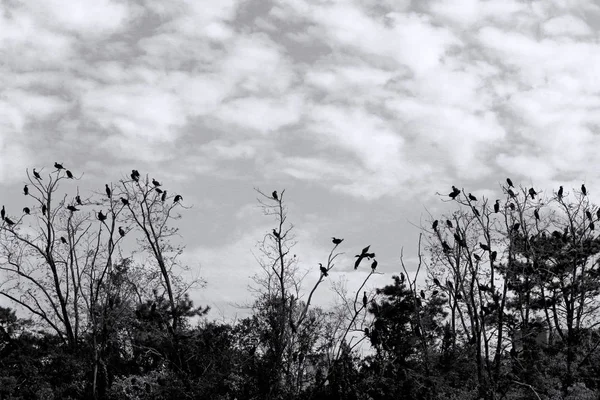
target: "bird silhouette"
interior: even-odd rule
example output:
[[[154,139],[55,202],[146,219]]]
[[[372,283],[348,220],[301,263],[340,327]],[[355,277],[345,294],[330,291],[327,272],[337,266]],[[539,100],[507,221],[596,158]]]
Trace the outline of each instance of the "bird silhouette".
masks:
[[[41,180],[42,180],[41,176],[40,175],[35,169],[34,167],[33,172],[33,174],[36,179]]]
[[[480,261],[481,260],[481,256],[477,255],[479,254],[474,253],[473,256],[474,257],[476,261]]]
[[[435,220],[432,225],[432,229],[435,231],[437,231],[438,224],[438,220]]]
[[[540,217],[538,209],[535,209],[534,211],[534,215],[536,219],[536,220],[540,220]]]
[[[152,182],[155,187],[157,187],[161,186],[161,183],[157,181],[153,178]]]
[[[167,196],[167,192],[166,190],[162,193],[161,197],[161,201],[164,202],[166,200]]]
[[[128,199],[121,197],[120,199],[122,203],[124,206],[128,206],[129,204],[129,203]]]
[[[436,278],[434,278],[433,281],[435,285],[440,286],[441,286],[441,285],[440,281]]]
[[[501,201],[497,199],[494,205],[494,212],[497,213],[498,213],[500,209],[500,206],[499,201]]]
[[[80,210],[78,209],[74,206],[73,205],[69,205],[68,207],[67,205],[67,209],[72,212],[75,212]]]
[[[323,276],[327,277],[328,275],[328,273],[327,268],[322,265],[322,263],[319,263],[320,270]]]
[[[515,223],[512,228],[513,231],[518,231],[520,227],[520,223]]]
[[[587,195],[587,191],[585,186],[583,183],[581,186],[581,191],[584,196]]]
[[[404,284],[405,278],[405,277],[404,273],[400,272],[400,283],[403,284]]]
[[[497,256],[497,251],[492,251],[490,254],[490,258],[491,262],[494,262],[496,260]]]
[[[489,251],[490,249],[491,248],[487,245],[483,243],[479,243],[480,248],[485,251]]]
[[[585,211],[587,217],[591,222],[592,218],[593,220],[591,212],[588,210]]]
[[[176,203],[182,200],[183,198],[182,196],[178,194],[179,195],[176,195],[173,202]]]
[[[368,299],[366,293],[366,291],[364,291],[363,297],[362,302],[363,300],[363,307],[367,308]]]
[[[510,189],[508,189],[507,192],[512,198],[516,197],[515,193]]]
[[[81,199],[79,195],[78,194],[75,198],[78,205],[82,205],[82,203]]]
[[[453,291],[454,289],[453,283],[449,280],[446,281],[446,286],[451,290]]]
[[[473,208],[473,210],[474,214],[478,217],[480,217],[480,212],[475,208]]]
[[[272,232],[275,237],[279,239],[280,238],[280,234],[275,230],[277,229],[273,229]]]
[[[47,209],[47,208],[46,204],[42,204],[41,210],[43,215],[46,215]]]
[[[515,211],[516,207],[514,203],[509,203],[509,208],[513,211]]]
[[[370,245],[369,245],[362,250],[360,255],[356,255],[354,256],[358,259],[355,262],[354,269],[356,270],[360,264],[363,259],[367,257],[368,251],[370,247]]]
[[[119,226],[118,231],[121,237],[124,237],[125,236],[125,232],[121,226],[120,228]]]
[[[446,223],[449,228],[453,228],[453,225],[451,221],[449,220],[447,220]]]
[[[0,216],[3,221],[6,215],[6,213],[4,205],[3,205],[1,210],[0,211]]]
[[[272,192],[272,198],[276,200],[278,200],[278,195],[276,190]]]
[[[511,187],[514,187],[512,180],[509,178],[507,178],[506,181],[508,185],[509,189]]]
[[[338,245],[342,243],[344,239],[343,238],[341,239],[337,239],[339,238],[332,237],[332,240],[333,244]]]
[[[592,232],[595,228],[595,226],[593,222],[590,222],[589,227],[591,231],[592,229]]]
[[[112,194],[111,190],[108,185],[109,184],[105,184],[105,191],[108,197],[111,198],[111,194]]]
[[[29,193],[28,185],[25,185],[23,189],[24,196],[25,195],[27,196]]]
[[[54,167],[58,170],[64,169],[63,165],[58,163],[59,162],[55,162],[54,165]]]
[[[63,244],[67,244],[67,240],[63,237],[61,235],[60,240]]]
[[[563,196],[563,186],[560,186],[558,192],[557,191],[557,196],[560,200]]]
[[[132,174],[131,172],[130,177],[131,177],[133,181],[138,182],[139,182],[139,178],[136,173],[135,175],[135,170],[132,170]]]
[[[437,296],[439,293],[439,291],[437,290],[433,290],[432,292],[432,296]]]
[[[107,218],[107,216],[102,213],[102,211],[101,211],[99,212],[98,212],[97,216],[98,220],[101,220],[99,221],[104,222]]]
[[[66,174],[67,178],[72,179],[74,178],[72,172],[70,170],[66,170]]]
[[[528,192],[531,197],[531,199],[535,199],[535,195],[537,195],[537,192],[533,189],[535,188],[530,188]]]
[[[371,265],[372,272],[375,272],[376,269],[378,264],[377,260],[374,259]]]
[[[452,249],[451,248],[446,241],[443,241],[442,243],[442,247],[444,252],[448,252]]]
[[[30,208],[26,207],[24,207],[23,210],[24,213],[28,215],[30,214]]]
[[[5,217],[4,220],[6,223],[7,224],[10,226],[14,225],[15,224],[9,217]]]
[[[426,298],[425,293],[422,289],[420,292],[420,296],[423,300],[424,299]]]
[[[453,199],[454,199],[460,194],[460,190],[454,186],[452,186],[452,192],[448,195]]]
[[[477,201],[477,198],[473,195],[470,193],[469,192],[468,198],[472,201]]]

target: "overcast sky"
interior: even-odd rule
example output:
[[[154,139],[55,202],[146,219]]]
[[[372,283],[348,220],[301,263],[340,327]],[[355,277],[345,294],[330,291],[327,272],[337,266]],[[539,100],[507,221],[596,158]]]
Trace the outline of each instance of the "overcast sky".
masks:
[[[266,192],[285,189],[289,213],[299,243],[294,251],[309,273],[304,284],[308,289],[319,277],[317,262],[324,262],[331,248],[331,235],[346,238],[339,250],[345,252],[321,291],[320,304],[330,304],[334,297],[325,293],[331,281],[347,278],[349,290],[357,286],[368,271],[353,271],[353,255],[368,243],[376,253],[382,275],[373,280],[371,287],[386,284],[399,269],[400,249],[404,246],[407,263],[414,268],[419,224],[428,225],[427,209],[436,215],[446,208],[435,192],[448,193],[452,184],[475,194],[495,199],[505,178],[548,191],[560,184],[573,189],[585,181],[593,198],[599,193],[600,109],[600,6],[589,0],[428,0],[282,1],[250,0],[132,1],[121,0],[24,0],[2,2],[0,16],[0,194],[7,207],[18,207],[26,167],[50,168],[55,160],[84,175],[80,187],[102,191],[104,183],[117,180],[135,168],[184,196],[185,204],[193,206],[180,222],[187,263],[207,281],[206,288],[192,295],[198,305],[211,305],[215,317],[245,313],[231,305],[248,300],[249,276],[258,271],[256,243],[276,225],[257,208],[255,186]]]

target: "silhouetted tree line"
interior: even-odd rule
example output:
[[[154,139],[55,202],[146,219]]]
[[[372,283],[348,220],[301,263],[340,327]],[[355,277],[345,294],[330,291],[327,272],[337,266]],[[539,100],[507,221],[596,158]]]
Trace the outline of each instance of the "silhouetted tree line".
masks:
[[[309,289],[302,286],[306,274],[293,250],[295,243],[293,225],[288,222],[285,191],[266,194],[257,189],[259,205],[276,226],[259,240],[257,259],[262,270],[253,277],[254,303],[249,317],[230,323],[208,321],[208,308],[195,306],[187,293],[195,285],[182,279],[175,222],[186,208],[182,195],[167,191],[159,181],[135,171],[115,184],[106,184],[104,190],[84,197],[75,184],[80,178],[57,162],[45,176],[34,168],[24,188],[22,214],[2,207],[0,230],[0,295],[14,304],[12,308],[0,307],[0,399],[440,399],[598,399],[600,395],[599,266],[600,240],[594,228],[600,219],[600,209],[590,203],[585,185],[569,195],[562,188],[547,194],[533,188],[515,187],[509,178],[502,188],[504,198],[493,201],[456,188],[441,200],[452,205],[452,213],[431,218],[420,234],[417,265],[406,266],[401,256],[400,273],[391,277],[389,284],[370,293],[364,287],[377,270],[376,255],[368,245],[355,256],[354,269],[364,268],[369,273],[359,287],[332,286],[339,301],[335,307],[326,310],[312,305],[313,296],[335,269],[344,238],[332,237],[330,253],[308,273],[319,277]]]

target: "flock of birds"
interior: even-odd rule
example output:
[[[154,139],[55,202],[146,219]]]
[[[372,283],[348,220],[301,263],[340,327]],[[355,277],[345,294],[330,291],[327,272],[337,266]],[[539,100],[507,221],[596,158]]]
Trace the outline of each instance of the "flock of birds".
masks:
[[[376,270],[378,263],[373,252],[369,253],[370,245],[362,249],[361,253],[355,256],[356,260],[354,265],[354,269],[357,270],[363,259],[372,260],[371,267],[373,273]],[[319,268],[321,273],[323,277],[327,277],[329,269],[319,262]],[[332,237],[332,242],[336,247],[342,243],[344,239],[340,238]],[[275,227],[272,231],[273,236],[277,239],[282,239],[281,234]],[[279,202],[280,202],[279,196],[276,190],[271,193],[271,198]]]
[[[594,220],[592,213],[588,210],[585,211],[586,216],[590,221],[588,226],[591,230],[595,230],[594,222],[600,220],[600,207],[596,212],[596,219]],[[466,238],[462,237],[458,226],[453,236],[457,244],[461,247],[467,248]],[[484,251],[489,253],[489,257],[491,262],[495,261],[497,257],[497,251],[491,251],[490,246],[484,243],[479,243],[479,247]],[[505,188],[507,194],[514,200],[518,196],[514,191],[514,185],[511,179],[506,179],[507,185]],[[452,190],[448,195],[453,201],[461,194],[461,190],[452,185]],[[539,193],[533,188],[528,188],[527,195],[533,199]],[[442,240],[442,249],[446,254],[452,249],[446,241]],[[514,233],[519,231],[521,224],[517,222],[512,225],[509,232]],[[559,186],[556,196],[560,201],[563,198],[564,192],[563,186]],[[500,201],[498,198],[493,205],[494,213],[500,212]],[[439,235],[438,229],[439,225],[439,220],[433,220],[432,229]],[[565,239],[567,232],[563,234],[555,230],[552,235],[557,238],[561,238]],[[467,198],[472,202],[476,202],[477,198],[472,193],[468,193]],[[587,189],[583,183],[581,186],[581,194],[587,197]],[[539,208],[534,209],[534,216],[536,220],[540,220]],[[516,205],[510,201],[507,205],[512,211],[516,210]],[[451,220],[446,220],[446,224],[449,229],[455,228]],[[480,212],[474,207],[472,207],[474,214],[479,218]],[[481,261],[481,256],[474,253],[474,257],[477,261]],[[544,231],[541,236],[546,236]]]
[[[153,178],[152,182],[154,189],[161,197],[161,201],[165,202],[167,198],[167,190],[160,189],[161,183]],[[54,167],[59,175],[63,170],[67,179],[74,179],[73,173],[64,167],[62,163],[55,162]],[[75,206],[84,206],[80,196],[76,194],[74,203],[65,207],[72,213],[81,210]],[[6,214],[5,206],[3,205],[0,211],[0,216],[9,228],[17,224],[10,218]],[[141,176],[139,172],[135,169],[131,172],[130,176],[133,181],[138,182]],[[108,215],[101,211],[97,212],[97,219],[103,223],[107,220]],[[112,200],[112,191],[108,184],[105,184],[105,192],[108,198]],[[42,181],[40,173],[34,167],[32,172],[35,179]],[[184,198],[178,193],[173,199],[173,204],[180,202]],[[47,216],[47,205],[42,203],[41,208],[42,215]],[[24,184],[23,193],[26,196],[30,196],[28,184]],[[123,206],[129,206],[129,200],[123,197],[119,197]],[[24,215],[30,215],[31,211],[30,207],[24,207],[23,210]],[[120,225],[118,231],[121,237],[125,236],[126,232]],[[60,239],[63,244],[68,242],[63,236]]]

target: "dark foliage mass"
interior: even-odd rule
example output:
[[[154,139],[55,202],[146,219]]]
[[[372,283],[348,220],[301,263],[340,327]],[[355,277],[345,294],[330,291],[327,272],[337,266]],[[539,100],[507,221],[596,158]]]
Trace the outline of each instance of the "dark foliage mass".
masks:
[[[274,224],[259,242],[261,272],[254,276],[252,313],[246,318],[230,323],[209,321],[207,308],[195,307],[187,293],[202,282],[185,282],[181,277],[185,267],[178,262],[182,249],[175,244],[178,230],[172,226],[187,207],[181,194],[136,170],[117,183],[106,184],[90,196],[81,195],[75,183],[83,178],[57,162],[49,173],[34,169],[21,196],[23,213],[2,206],[0,229],[0,294],[14,306],[0,308],[0,399],[382,399],[537,399],[552,400],[598,399],[600,395],[599,267],[600,239],[595,230],[600,218],[600,209],[590,203],[590,192],[583,186],[569,194],[562,186],[555,192],[515,186],[509,178],[503,188],[504,199],[492,200],[454,187],[441,199],[451,205],[450,213],[433,217],[424,226],[419,239],[418,262],[392,277],[387,285],[370,292],[365,289],[368,279],[379,273],[373,245],[355,249],[358,254],[341,267],[336,266],[344,238],[324,237],[332,251],[308,272],[318,281],[312,287],[303,288],[305,273],[293,251],[295,240],[293,226],[287,221],[286,190],[266,194],[257,190],[259,205]],[[312,304],[314,292],[325,289],[324,282],[330,281],[339,303],[327,311]],[[336,271],[365,275],[362,285],[348,290],[332,281]]]

